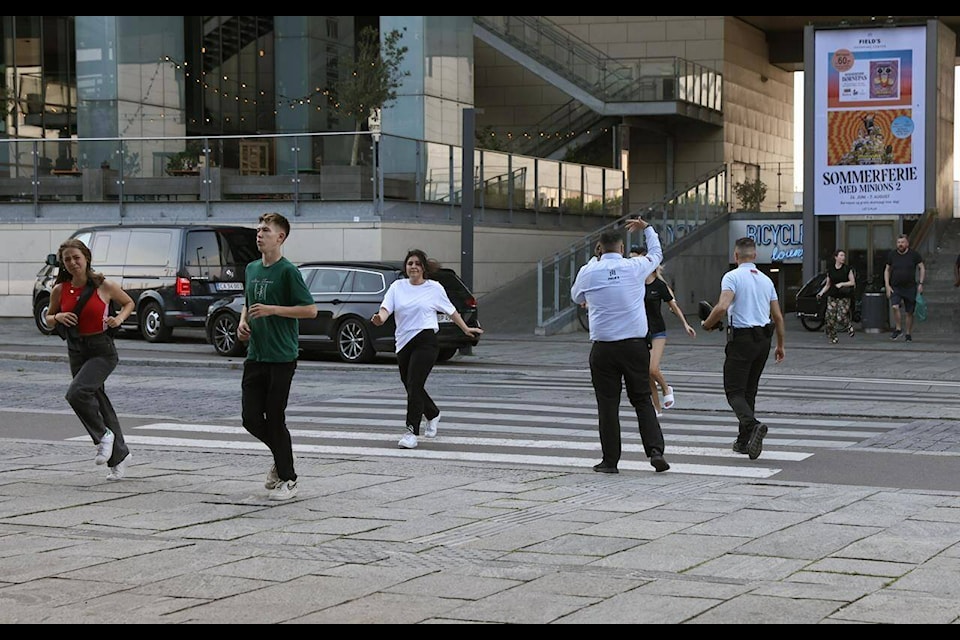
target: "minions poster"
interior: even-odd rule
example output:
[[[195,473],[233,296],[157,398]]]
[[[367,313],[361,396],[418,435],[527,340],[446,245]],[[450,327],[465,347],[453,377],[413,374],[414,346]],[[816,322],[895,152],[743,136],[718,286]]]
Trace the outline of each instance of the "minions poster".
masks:
[[[926,113],[924,107],[924,72],[926,56],[926,26],[871,29],[821,30],[815,33],[816,62],[815,97],[815,156],[813,164],[815,175],[814,213],[826,215],[862,214],[915,214],[924,211],[924,137]]]

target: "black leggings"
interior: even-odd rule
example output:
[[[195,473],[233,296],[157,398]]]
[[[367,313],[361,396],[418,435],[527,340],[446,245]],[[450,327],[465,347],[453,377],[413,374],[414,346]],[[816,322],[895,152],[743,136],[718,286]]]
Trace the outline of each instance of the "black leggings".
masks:
[[[436,333],[431,329],[425,329],[419,333],[397,353],[400,376],[407,393],[407,403],[406,424],[415,435],[419,435],[419,427],[422,417],[432,419],[439,415],[439,410],[425,389],[425,383],[437,359],[439,350]]]

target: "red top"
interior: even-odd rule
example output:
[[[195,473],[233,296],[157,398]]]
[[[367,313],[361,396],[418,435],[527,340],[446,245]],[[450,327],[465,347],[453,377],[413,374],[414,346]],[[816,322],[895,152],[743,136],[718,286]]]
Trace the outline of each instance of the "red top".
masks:
[[[78,333],[83,336],[96,334],[104,332],[107,327],[108,309],[107,304],[101,299],[95,289],[82,309],[78,325]],[[61,283],[60,308],[61,312],[72,312],[86,287],[75,287],[69,282]]]

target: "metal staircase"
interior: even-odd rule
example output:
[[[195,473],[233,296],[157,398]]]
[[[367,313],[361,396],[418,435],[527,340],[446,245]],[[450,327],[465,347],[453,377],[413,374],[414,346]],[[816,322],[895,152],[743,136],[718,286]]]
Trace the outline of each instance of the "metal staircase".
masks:
[[[587,132],[595,132],[625,117],[634,116],[666,120],[673,118],[693,119],[718,126],[722,124],[722,75],[705,67],[677,57],[620,59],[611,57],[540,16],[474,16],[474,34],[478,38],[570,95],[573,99],[550,114],[534,127],[538,134],[517,142],[513,152],[546,158]]]
[[[601,116],[590,108],[576,100],[572,100],[552,112],[534,127],[536,135],[526,138],[518,139],[511,148],[516,154],[539,157],[556,160],[562,157],[567,148],[574,145],[581,146],[593,141],[604,131],[620,122],[621,118],[617,116]]]

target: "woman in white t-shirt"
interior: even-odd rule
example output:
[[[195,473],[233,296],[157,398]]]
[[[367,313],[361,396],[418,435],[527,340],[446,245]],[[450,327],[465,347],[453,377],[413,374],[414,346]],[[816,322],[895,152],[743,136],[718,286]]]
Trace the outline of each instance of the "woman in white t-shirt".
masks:
[[[439,330],[437,312],[446,313],[463,332],[470,336],[483,334],[482,328],[468,326],[450,301],[442,285],[434,280],[428,279],[430,265],[424,251],[417,249],[409,250],[405,259],[404,270],[406,277],[395,280],[385,294],[380,310],[370,320],[376,326],[381,326],[391,314],[395,315],[395,346],[401,379],[407,391],[406,431],[398,443],[399,448],[410,449],[418,446],[419,427],[422,417],[427,419],[423,437],[432,438],[436,436],[440,415],[439,410],[425,389],[425,383],[436,361],[439,350],[436,334]]]

